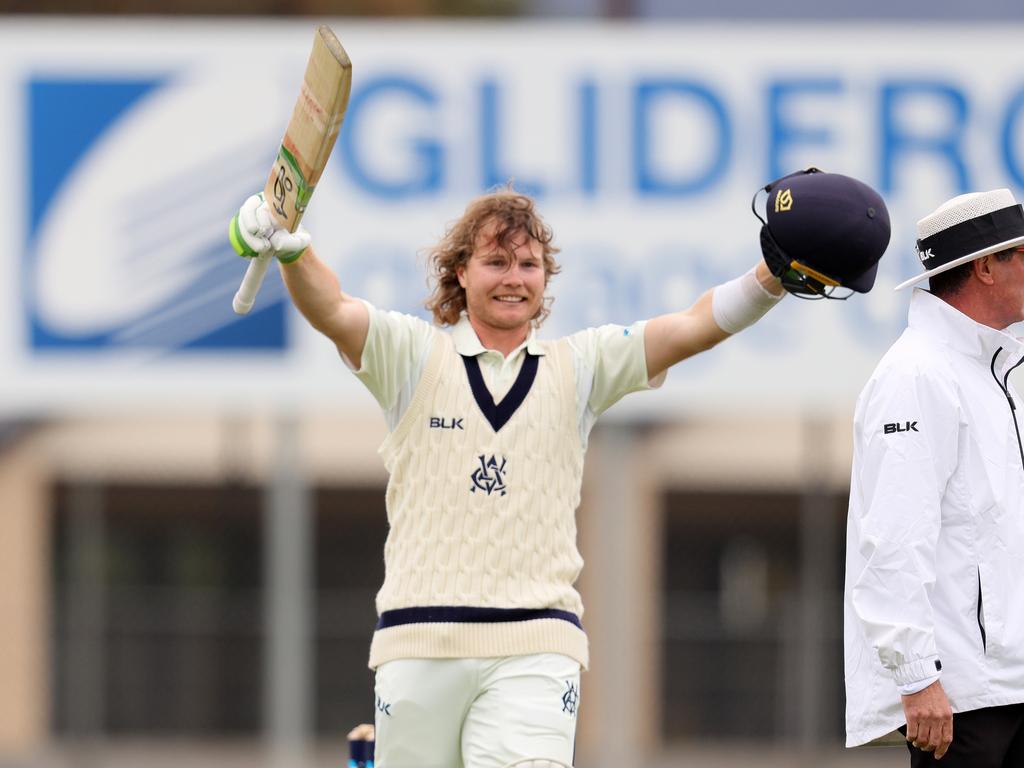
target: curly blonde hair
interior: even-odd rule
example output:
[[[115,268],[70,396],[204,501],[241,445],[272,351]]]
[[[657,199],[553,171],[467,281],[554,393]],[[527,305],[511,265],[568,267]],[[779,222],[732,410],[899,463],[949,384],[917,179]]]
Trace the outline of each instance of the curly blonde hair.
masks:
[[[551,277],[561,272],[553,256],[560,251],[553,244],[553,233],[536,211],[533,199],[508,187],[475,198],[468,205],[462,217],[449,227],[441,241],[425,252],[429,270],[429,282],[432,286],[432,292],[424,306],[432,312],[435,323],[442,326],[455,325],[466,308],[466,294],[458,279],[457,269],[466,265],[471,256],[479,234],[492,220],[497,222],[495,241],[500,249],[510,253],[514,250],[513,237],[524,233],[542,246],[546,286]],[[545,296],[540,308],[531,321],[538,327],[550,312],[551,297]]]

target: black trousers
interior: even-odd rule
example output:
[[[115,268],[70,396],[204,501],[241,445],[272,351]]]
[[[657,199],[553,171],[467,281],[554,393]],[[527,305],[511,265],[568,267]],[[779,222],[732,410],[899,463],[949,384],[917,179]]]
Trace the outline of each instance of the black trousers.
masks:
[[[908,742],[911,768],[1024,768],[1024,704],[986,708],[953,714],[953,741],[948,751],[941,760],[936,761],[933,753],[917,749]],[[906,729],[902,726],[899,730],[905,734]]]

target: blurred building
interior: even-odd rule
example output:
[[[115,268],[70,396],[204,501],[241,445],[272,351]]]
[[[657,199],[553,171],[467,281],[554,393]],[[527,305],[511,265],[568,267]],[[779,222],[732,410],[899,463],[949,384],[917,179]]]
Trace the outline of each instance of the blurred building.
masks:
[[[272,643],[286,643],[298,659],[305,717],[296,726],[329,743],[373,715],[372,680],[365,658],[374,622],[373,596],[382,578],[384,477],[374,451],[384,432],[378,420],[337,414],[300,420],[201,416],[78,419],[35,427],[7,443],[0,465],[6,571],[0,596],[5,618],[6,671],[0,710],[7,753],[32,755],[53,739],[68,743],[147,739],[262,740],[273,686]],[[586,676],[579,739],[580,765],[601,765],[609,754],[652,757],[693,741],[828,745],[841,738],[840,579],[849,436],[845,422],[795,419],[732,423],[720,419],[676,425],[609,425],[593,433],[579,520],[585,567],[582,585],[594,664]],[[310,588],[299,639],[275,638],[273,589],[285,588],[295,568]],[[285,465],[299,481],[283,511],[273,497],[275,476]],[[299,531],[298,563],[281,546],[282,524]]]

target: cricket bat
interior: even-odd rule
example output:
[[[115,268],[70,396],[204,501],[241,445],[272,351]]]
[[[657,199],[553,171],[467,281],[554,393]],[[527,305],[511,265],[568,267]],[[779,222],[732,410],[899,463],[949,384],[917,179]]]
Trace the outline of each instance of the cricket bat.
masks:
[[[351,61],[332,30],[326,24],[317,27],[299,95],[273,167],[266,182],[264,194],[276,223],[292,232],[296,230],[333,149],[347,108],[351,87]],[[243,316],[251,310],[257,293],[273,257],[268,254],[252,259],[233,301],[233,310]]]

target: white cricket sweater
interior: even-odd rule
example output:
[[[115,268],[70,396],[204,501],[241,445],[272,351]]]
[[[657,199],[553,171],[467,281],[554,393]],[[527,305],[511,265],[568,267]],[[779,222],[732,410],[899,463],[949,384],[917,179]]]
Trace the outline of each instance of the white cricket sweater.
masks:
[[[539,343],[541,354],[526,357],[515,383],[498,404],[493,403],[475,357],[461,358],[449,333],[436,333],[428,360],[408,408],[379,451],[390,474],[386,499],[390,530],[385,549],[386,578],[376,600],[380,620],[371,645],[370,667],[398,658],[494,657],[549,652],[562,653],[588,665],[587,640],[580,624],[582,602],[573,585],[583,564],[576,545],[575,511],[579,503],[584,451],[579,435],[572,353],[566,340]]]

